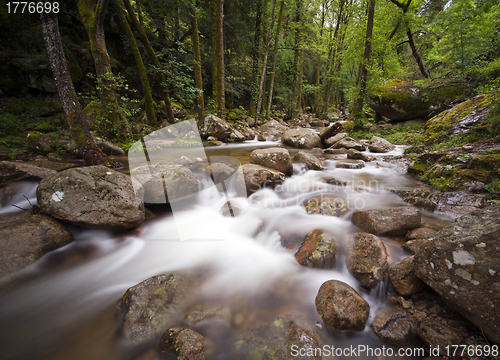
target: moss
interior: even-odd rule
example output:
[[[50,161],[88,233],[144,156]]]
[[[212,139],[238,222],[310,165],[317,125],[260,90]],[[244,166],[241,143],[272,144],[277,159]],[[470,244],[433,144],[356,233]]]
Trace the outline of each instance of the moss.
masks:
[[[44,123],[41,124],[36,126],[34,130],[38,132],[50,132],[54,131],[54,126],[50,124]]]

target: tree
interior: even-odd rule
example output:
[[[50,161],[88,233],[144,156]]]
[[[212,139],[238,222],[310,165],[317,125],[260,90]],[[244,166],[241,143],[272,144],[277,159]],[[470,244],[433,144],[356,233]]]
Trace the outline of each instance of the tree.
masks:
[[[70,130],[81,155],[88,166],[93,165],[105,165],[111,167],[118,167],[118,164],[110,161],[103,153],[95,143],[86,124],[69,72],[65,58],[58,25],[57,14],[41,12],[40,14],[42,31],[45,45],[49,56],[50,65],[54,75],[58,92],[68,123]]]
[[[193,7],[192,12],[192,37],[193,49],[195,65],[195,78],[196,86],[199,92],[197,99],[198,123],[200,126],[203,122],[204,116],[204,107],[203,86],[201,66],[201,57],[199,39],[199,35],[197,19],[197,12],[195,7]]]
[[[154,103],[146,68],[143,61],[136,41],[123,11],[119,0],[112,0],[118,14],[127,37],[139,72],[139,76],[141,81],[144,95],[146,115],[150,126],[155,127],[158,125],[154,107]]]
[[[224,55],[223,32],[223,0],[211,0],[212,20],[212,35],[213,73],[213,90],[218,110],[218,114],[221,118],[225,116],[224,69]]]
[[[273,90],[276,70],[277,53],[278,53],[279,38],[282,19],[283,12],[285,1],[283,0],[281,2],[278,20],[276,33],[275,38],[275,44],[274,49],[273,62],[271,74],[270,86],[269,95],[268,106],[267,110],[266,117],[269,118],[271,110],[273,94]]]
[[[289,112],[292,120],[295,118],[295,114],[297,103],[297,93],[299,85],[299,74],[300,70],[298,65],[299,63],[300,48],[301,40],[301,27],[302,5],[302,0],[296,0],[295,27],[296,25],[295,32],[294,57],[293,70],[293,86],[291,104]]]
[[[250,93],[249,116],[252,117],[256,117],[256,106],[258,99],[259,90],[258,85],[258,78],[260,58],[261,53],[260,51],[261,47],[262,21],[262,0],[257,0],[256,7],[256,14],[255,27],[254,40],[252,52],[252,65],[251,82]]]

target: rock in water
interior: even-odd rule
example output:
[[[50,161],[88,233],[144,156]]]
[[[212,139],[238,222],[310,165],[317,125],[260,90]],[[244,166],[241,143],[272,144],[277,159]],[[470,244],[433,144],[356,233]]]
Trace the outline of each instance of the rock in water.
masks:
[[[314,268],[325,268],[327,269],[334,268],[336,264],[336,255],[338,247],[338,242],[333,234],[319,230],[314,230],[309,233],[306,239],[298,251],[295,256],[299,263],[304,266]]]
[[[46,177],[41,181],[37,189],[37,200],[42,212],[54,218],[59,219],[78,226],[101,229],[121,230],[138,227],[144,220],[145,214],[144,204],[142,198],[143,191],[138,183],[136,188],[140,196],[136,196],[130,176],[125,175],[100,165],[95,166],[69,169]]]
[[[352,219],[352,223],[356,226],[367,232],[374,234],[389,235],[405,235],[410,230],[417,228],[421,226],[421,215],[417,208],[410,206],[403,206],[403,207],[384,209],[379,209],[363,211],[354,211]]]
[[[372,287],[378,283],[386,279],[388,264],[387,257],[388,257],[386,248],[383,242],[377,237],[368,233],[355,233],[348,237],[346,252],[346,266],[350,273],[366,287]]]
[[[206,356],[205,342],[203,336],[192,330],[184,328],[172,328],[165,332],[161,338],[160,347],[162,352],[167,356],[172,353],[176,355],[177,359],[196,360],[203,360]]]
[[[293,166],[291,158],[289,153],[287,149],[274,147],[276,148],[257,149],[252,151],[250,155],[250,161],[251,163],[277,170],[287,175],[291,175],[293,171]]]
[[[413,256],[410,256],[402,261],[398,264],[392,265],[388,270],[389,278],[394,286],[397,292],[401,295],[405,296],[409,296],[420,291],[425,287],[425,283],[420,280],[415,274],[413,270]]]
[[[41,179],[46,177],[50,175],[56,174],[56,171],[37,166],[20,162],[1,161],[0,166],[0,186],[4,186],[10,182],[20,180],[26,178],[34,178]]]
[[[322,147],[321,139],[317,133],[312,130],[303,128],[296,128],[288,130],[283,133],[283,138],[282,140],[284,144],[297,148],[310,149],[317,147]]]
[[[315,300],[316,308],[326,327],[335,330],[363,331],[369,316],[369,312],[370,308],[368,303],[350,286],[338,280],[331,280],[324,283],[320,288]]]
[[[483,331],[485,335],[495,343],[500,345],[500,244],[499,240],[500,232],[500,204],[494,204],[461,217],[456,222],[441,230],[430,240],[422,245],[414,256],[413,264],[416,275],[431,287],[441,296],[448,306],[458,312]]]
[[[337,122],[333,124],[333,125],[321,132],[320,137],[323,144],[329,139],[333,137],[343,130],[343,125],[339,122]]]
[[[373,136],[368,147],[370,151],[377,153],[385,153],[393,150],[397,147],[385,139],[375,136]]]
[[[400,347],[418,347],[424,345],[416,333],[417,322],[401,305],[396,305],[378,312],[374,320],[371,325],[372,330],[377,336],[383,340]]]
[[[44,215],[32,215],[13,222],[0,230],[0,277],[4,276],[23,269],[33,263],[45,254],[69,243],[74,239],[69,232],[62,224],[55,220]]]
[[[299,151],[294,157],[295,162],[300,162],[305,164],[308,169],[313,170],[322,170],[324,169],[322,161],[312,154],[301,151]]]
[[[233,131],[229,125],[225,122],[219,118],[214,115],[209,114],[205,117],[202,129],[200,131],[200,135],[204,138],[211,136],[213,136],[222,141],[226,139],[230,136]]]
[[[245,164],[241,166],[242,172],[238,171],[236,178],[236,191],[242,195],[246,194],[248,196],[264,187],[268,187],[273,188],[281,184],[285,181],[285,174],[281,172],[263,167],[255,164]]]

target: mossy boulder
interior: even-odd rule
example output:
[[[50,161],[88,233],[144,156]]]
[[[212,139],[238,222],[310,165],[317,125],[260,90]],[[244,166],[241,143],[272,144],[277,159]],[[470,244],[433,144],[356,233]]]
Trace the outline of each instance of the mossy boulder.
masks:
[[[372,87],[369,92],[370,94],[368,104],[371,108],[381,115],[393,121],[402,121],[416,119],[428,119],[444,110],[455,100],[461,96],[462,90],[461,85],[451,83],[445,84],[432,83],[425,86],[417,86],[401,79],[394,79],[383,84]]]
[[[46,155],[54,150],[51,147],[52,140],[49,136],[42,133],[38,131],[30,131],[27,136],[28,148],[32,151],[42,155]]]

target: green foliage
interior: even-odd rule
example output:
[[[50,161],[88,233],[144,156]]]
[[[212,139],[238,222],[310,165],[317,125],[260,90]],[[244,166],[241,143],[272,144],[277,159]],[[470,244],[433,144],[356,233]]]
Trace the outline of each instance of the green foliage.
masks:
[[[424,143],[424,137],[423,132],[424,124],[417,124],[417,125],[394,127],[389,130],[384,130],[375,133],[371,132],[361,131],[350,132],[351,136],[370,140],[374,136],[382,137],[394,144],[401,145],[419,145]]]
[[[434,178],[430,178],[429,181],[432,186],[439,190],[446,191],[451,191],[456,190],[457,186],[453,180],[452,179],[441,176],[441,177]]]
[[[496,194],[496,195],[500,194],[500,181],[497,179],[495,179],[485,186],[485,190],[492,194]]]

